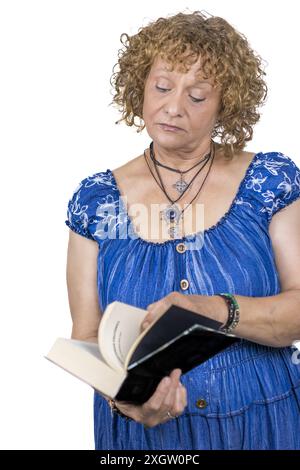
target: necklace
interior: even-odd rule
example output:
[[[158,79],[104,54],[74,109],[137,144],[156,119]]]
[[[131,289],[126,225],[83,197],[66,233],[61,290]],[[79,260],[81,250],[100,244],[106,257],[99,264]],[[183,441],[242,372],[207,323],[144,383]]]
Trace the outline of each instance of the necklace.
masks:
[[[190,168],[186,170],[179,170],[168,166],[163,164],[157,160],[154,154],[153,146],[153,142],[151,142],[150,147],[150,156],[154,164],[154,165],[159,166],[174,172],[180,173],[180,180],[176,181],[172,186],[173,187],[181,194],[187,189],[188,184],[184,179],[183,175],[184,175],[190,171],[195,168],[203,162],[210,158],[210,152],[203,157],[203,159],[202,159]],[[190,182],[189,186],[191,186],[193,182]]]
[[[211,151],[207,154],[205,158],[204,163],[194,176],[191,181],[187,184],[185,188],[181,194],[177,199],[173,200],[170,197],[166,191],[165,187],[163,182],[158,168],[155,164],[155,159],[154,162],[154,167],[157,175],[160,181],[161,187],[162,190],[170,202],[173,204],[180,200],[191,186],[193,182],[208,162],[211,156]],[[150,156],[153,155],[154,157],[153,143],[153,141],[150,145]]]
[[[180,232],[180,220],[184,218],[184,212],[193,202],[199,194],[206,180],[211,169],[215,154],[215,145],[213,141],[211,141],[211,146],[212,148],[209,154],[209,158],[207,158],[204,164],[192,179],[191,181],[182,193],[176,200],[172,200],[167,193],[157,167],[155,164],[155,169],[158,175],[161,184],[159,184],[148,162],[145,151],[144,152],[144,157],[145,159],[151,174],[156,182],[167,198],[171,203],[164,210],[160,211],[160,218],[165,220],[168,226],[168,232],[171,238],[179,238]],[[208,163],[209,159],[211,160],[209,168],[205,177],[199,189],[194,197],[188,204],[182,210],[176,203],[184,194],[194,180],[207,163]],[[153,150],[153,145],[150,144],[150,154]]]

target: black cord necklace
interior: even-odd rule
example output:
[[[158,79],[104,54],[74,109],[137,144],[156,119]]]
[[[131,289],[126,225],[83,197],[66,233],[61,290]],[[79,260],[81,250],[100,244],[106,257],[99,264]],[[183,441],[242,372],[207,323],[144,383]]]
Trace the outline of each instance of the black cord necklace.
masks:
[[[157,175],[159,179],[164,193],[170,202],[173,204],[177,202],[183,197],[186,192],[191,186],[193,182],[208,162],[211,156],[212,150],[212,148],[211,148],[210,152],[205,156],[205,160],[203,165],[202,166],[197,172],[192,179],[186,186],[179,197],[175,200],[172,200],[167,193],[160,174],[158,168],[154,162],[154,167]],[[150,143],[150,156],[153,155],[154,157],[153,145],[152,147]],[[211,147],[212,147],[212,143],[211,142]]]
[[[144,157],[145,159],[151,174],[156,182],[167,198],[171,203],[170,205],[160,212],[161,218],[165,220],[169,226],[168,231],[169,235],[173,238],[179,238],[179,223],[181,218],[183,219],[184,212],[193,202],[199,194],[207,178],[212,166],[215,154],[215,143],[211,140],[211,146],[212,148],[209,154],[209,158],[205,162],[204,164],[192,179],[188,186],[190,188],[191,183],[196,177],[208,162],[210,158],[210,165],[205,177],[199,189],[193,199],[181,210],[176,203],[184,194],[188,188],[185,189],[177,200],[172,200],[167,193],[157,167],[155,164],[155,169],[158,175],[161,184],[159,184],[157,180],[152,171],[147,159],[145,151],[144,152]],[[150,143],[150,155],[153,150]]]
[[[153,142],[151,142],[150,145],[150,156],[154,164],[154,165],[162,167],[166,169],[180,174],[180,180],[176,181],[176,183],[172,185],[179,193],[183,194],[186,188],[187,190],[188,183],[184,180],[183,175],[184,175],[195,168],[203,162],[210,158],[210,152],[207,154],[198,162],[190,168],[186,170],[179,170],[168,166],[163,164],[157,160],[154,154],[153,146]],[[192,180],[189,185],[191,185],[193,180]]]

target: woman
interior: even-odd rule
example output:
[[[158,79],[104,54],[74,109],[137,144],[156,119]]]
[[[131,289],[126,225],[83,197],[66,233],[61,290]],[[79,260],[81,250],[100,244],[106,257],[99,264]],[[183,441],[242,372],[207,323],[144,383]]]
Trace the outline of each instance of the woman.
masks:
[[[153,396],[142,406],[110,401],[95,392],[94,403],[95,447],[102,449],[300,449],[300,368],[292,359],[292,342],[300,337],[300,171],[291,158],[280,152],[247,152],[243,150],[247,141],[251,140],[254,125],[259,119],[258,107],[264,102],[267,91],[260,59],[251,49],[246,39],[222,18],[206,16],[197,11],[191,14],[179,13],[171,17],[158,19],[131,37],[126,36],[125,48],[119,56],[119,71],[113,74],[114,101],[122,111],[122,119],[130,126],[135,125],[135,116],[140,119],[139,131],[145,127],[152,141],[144,153],[116,169],[103,171],[83,179],[69,203],[67,224],[70,228],[67,275],[74,338],[95,341],[101,315],[110,302],[117,300],[149,310],[143,329],[173,303],[219,320],[227,331],[232,331],[242,339],[183,376],[177,368],[160,383]],[[213,140],[218,135],[220,144]]]

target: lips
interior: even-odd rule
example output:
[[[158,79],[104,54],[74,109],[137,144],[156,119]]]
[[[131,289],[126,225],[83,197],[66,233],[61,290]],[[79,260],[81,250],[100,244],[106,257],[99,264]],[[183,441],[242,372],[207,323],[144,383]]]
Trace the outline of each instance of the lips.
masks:
[[[166,128],[168,128],[172,130],[172,129],[174,130],[178,129],[176,130],[183,130],[182,128],[172,125],[165,123],[159,123],[159,125],[164,126]]]

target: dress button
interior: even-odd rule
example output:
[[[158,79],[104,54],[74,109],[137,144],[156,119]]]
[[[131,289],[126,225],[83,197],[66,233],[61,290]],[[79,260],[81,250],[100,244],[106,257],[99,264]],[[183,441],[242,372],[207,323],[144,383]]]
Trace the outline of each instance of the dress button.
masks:
[[[184,243],[180,243],[176,245],[176,249],[178,253],[184,253],[186,250],[186,245]]]
[[[180,282],[181,289],[183,290],[187,290],[189,286],[189,284],[188,280],[184,279],[183,278]]]
[[[207,402],[206,400],[202,398],[203,399],[198,399],[196,403],[196,405],[198,408],[203,409],[207,407]]]

